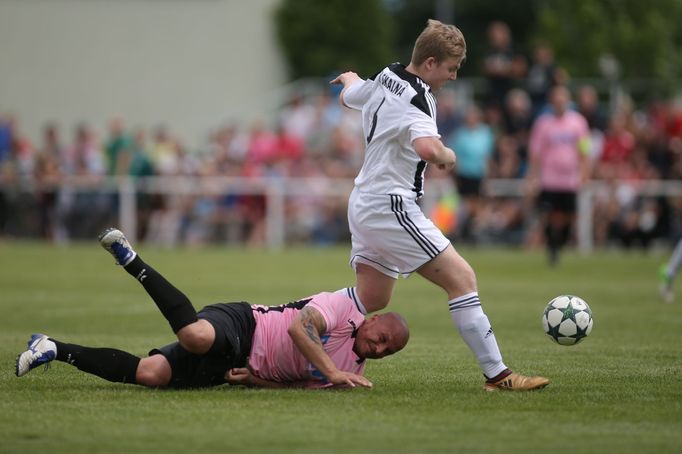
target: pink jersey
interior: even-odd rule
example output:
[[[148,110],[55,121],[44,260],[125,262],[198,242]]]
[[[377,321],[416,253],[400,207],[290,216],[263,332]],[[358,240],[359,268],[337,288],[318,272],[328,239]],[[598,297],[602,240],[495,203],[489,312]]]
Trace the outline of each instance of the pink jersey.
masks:
[[[540,158],[540,185],[543,190],[556,191],[575,191],[579,188],[581,180],[581,169],[579,143],[589,139],[589,131],[587,123],[582,115],[573,111],[567,111],[560,117],[550,114],[545,114],[538,118],[532,128],[529,143],[529,149],[532,156]]]
[[[309,387],[319,387],[332,386],[327,380],[297,349],[287,331],[291,323],[303,307],[310,307],[320,312],[328,328],[321,338],[325,351],[340,370],[362,375],[365,363],[353,352],[354,340],[353,333],[364,321],[364,317],[350,298],[341,294],[324,292],[299,301],[280,306],[271,307],[256,305],[252,306],[256,324],[249,360],[249,367],[254,374],[263,379],[280,382],[304,382]]]

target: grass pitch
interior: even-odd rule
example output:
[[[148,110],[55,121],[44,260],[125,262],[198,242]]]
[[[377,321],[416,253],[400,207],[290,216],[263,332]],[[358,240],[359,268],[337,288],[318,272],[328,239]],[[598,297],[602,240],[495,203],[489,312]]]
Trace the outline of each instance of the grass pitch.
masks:
[[[547,375],[553,383],[546,389],[531,393],[486,393],[476,362],[452,327],[442,291],[417,276],[399,282],[390,308],[406,315],[413,333],[406,349],[394,356],[369,363],[366,371],[376,388],[332,391],[266,390],[224,387],[193,391],[167,391],[110,383],[56,361],[48,372],[38,369],[21,378],[14,377],[14,360],[33,332],[43,332],[67,342],[120,348],[141,355],[174,339],[170,328],[139,284],[112,263],[112,258],[95,242],[60,249],[46,244],[0,242],[0,452],[297,452],[461,452],[465,453],[556,452],[682,452],[682,297],[673,306],[660,303],[656,294],[656,270],[667,254],[603,253],[588,257],[568,254],[557,269],[548,269],[541,253],[521,251],[461,250],[477,271],[482,301],[495,330],[506,364],[520,372]],[[347,264],[347,249],[298,249],[270,252],[233,249],[175,250],[142,249],[141,255],[191,298],[197,308],[214,302],[240,300],[272,305],[352,284],[353,276]],[[596,325],[590,337],[575,347],[553,345],[543,334],[539,319],[548,300],[563,293],[579,294],[591,305]]]

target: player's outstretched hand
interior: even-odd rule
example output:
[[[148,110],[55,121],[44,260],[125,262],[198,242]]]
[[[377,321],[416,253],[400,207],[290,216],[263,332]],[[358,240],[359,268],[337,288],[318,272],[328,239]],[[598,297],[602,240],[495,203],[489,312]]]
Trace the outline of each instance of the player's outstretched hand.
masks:
[[[334,79],[330,81],[330,84],[341,84],[345,87],[351,84],[360,79],[360,78],[355,72],[349,71],[341,74]]]
[[[373,384],[369,380],[363,376],[351,373],[349,372],[339,371],[332,376],[327,377],[332,384],[339,386],[347,386],[353,388],[359,385],[360,386],[368,388],[372,388]]]
[[[234,368],[229,370],[226,378],[229,384],[234,385],[252,385],[252,374],[248,368]]]

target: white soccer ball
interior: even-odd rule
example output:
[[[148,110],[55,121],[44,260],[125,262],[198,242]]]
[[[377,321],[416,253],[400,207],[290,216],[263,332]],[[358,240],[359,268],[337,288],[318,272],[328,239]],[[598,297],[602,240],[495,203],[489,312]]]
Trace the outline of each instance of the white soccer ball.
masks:
[[[567,346],[576,344],[586,337],[591,333],[593,326],[593,321],[591,309],[585,301],[577,296],[569,295],[561,295],[551,300],[546,307],[542,317],[542,322],[543,328],[548,337],[558,344]]]

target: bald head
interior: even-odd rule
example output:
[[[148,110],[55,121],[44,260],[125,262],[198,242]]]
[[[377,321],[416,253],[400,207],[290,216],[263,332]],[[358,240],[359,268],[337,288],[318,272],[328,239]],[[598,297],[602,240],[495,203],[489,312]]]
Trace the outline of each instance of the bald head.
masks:
[[[362,358],[368,358],[377,359],[397,352],[403,349],[409,340],[409,329],[406,320],[399,314],[395,312],[390,312],[384,314],[374,315],[365,321],[358,329],[355,340],[354,349],[355,353]]]

